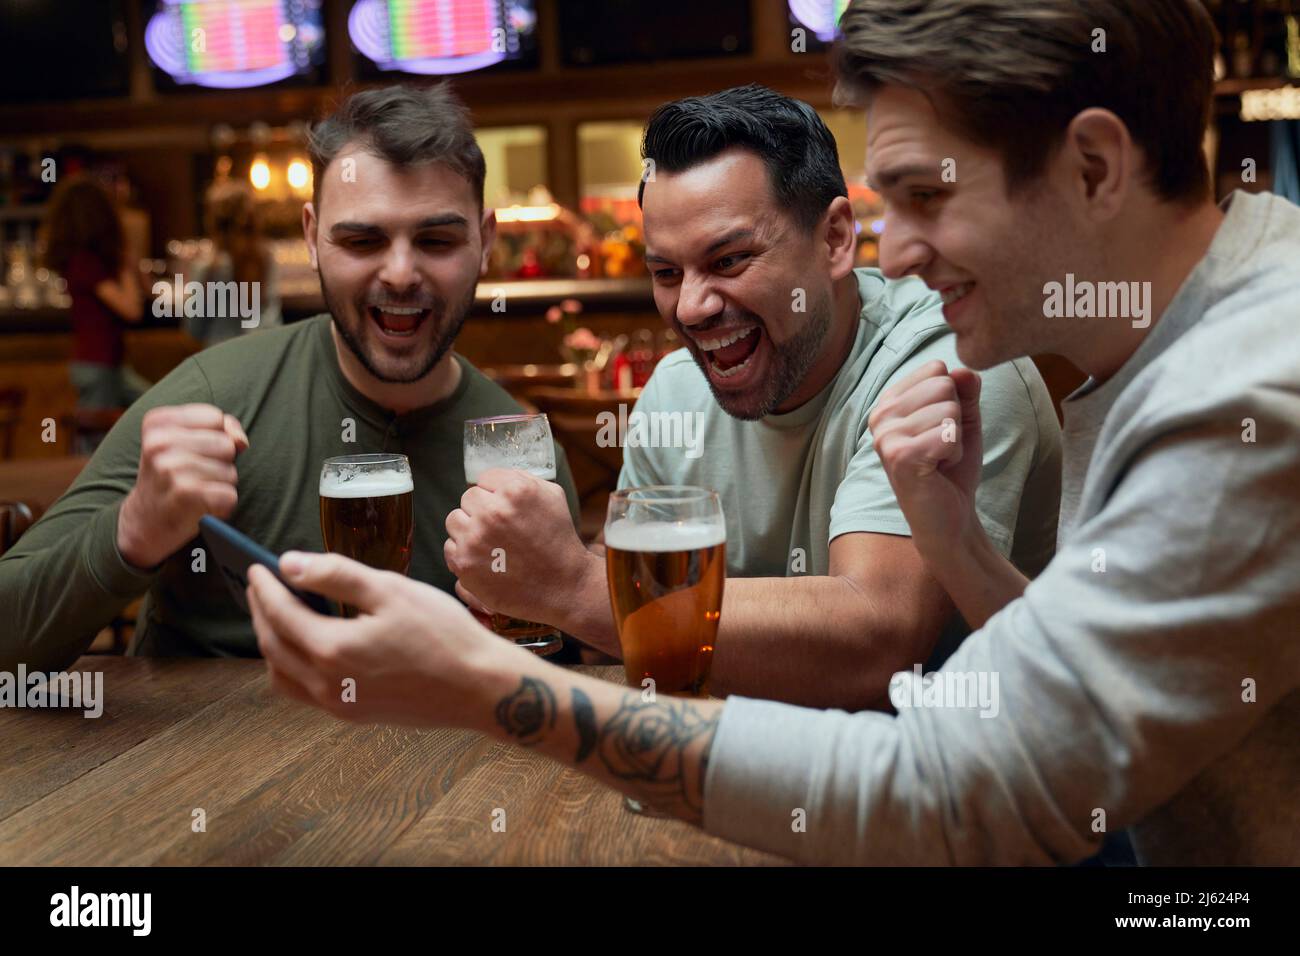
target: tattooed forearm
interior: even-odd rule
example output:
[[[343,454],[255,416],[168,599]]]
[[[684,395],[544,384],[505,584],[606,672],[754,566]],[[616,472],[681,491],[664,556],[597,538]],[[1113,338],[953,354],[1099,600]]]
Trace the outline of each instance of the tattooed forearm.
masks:
[[[600,729],[597,744],[599,757],[612,776],[636,785],[637,790],[651,803],[697,821],[702,815],[705,771],[719,717],[717,713],[705,715],[695,701],[670,698],[647,702],[637,693],[626,694],[618,710]]]
[[[572,690],[572,704],[574,721],[579,741],[578,748],[575,758],[575,763],[580,763],[588,757],[596,744],[598,736],[595,711],[590,698],[575,686]]]
[[[720,703],[668,697],[646,702],[640,693],[617,690],[609,684],[589,684],[587,692],[570,682],[569,707],[572,718],[572,737],[567,719],[557,721],[557,695],[548,681],[524,676],[517,689],[498,701],[495,710],[496,723],[518,744],[542,751],[671,814],[696,823],[702,822],[705,773],[721,711]]]
[[[495,712],[497,723],[522,746],[532,746],[542,741],[555,726],[556,708],[555,697],[549,686],[543,682],[530,677],[523,677],[519,689],[498,702]]]

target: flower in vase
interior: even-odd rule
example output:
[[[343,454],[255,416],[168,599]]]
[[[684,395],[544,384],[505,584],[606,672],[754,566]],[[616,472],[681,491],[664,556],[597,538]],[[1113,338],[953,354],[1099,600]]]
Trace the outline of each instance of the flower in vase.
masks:
[[[600,348],[601,340],[589,328],[581,327],[566,335],[563,341],[565,347],[575,353],[590,352],[594,353]]]

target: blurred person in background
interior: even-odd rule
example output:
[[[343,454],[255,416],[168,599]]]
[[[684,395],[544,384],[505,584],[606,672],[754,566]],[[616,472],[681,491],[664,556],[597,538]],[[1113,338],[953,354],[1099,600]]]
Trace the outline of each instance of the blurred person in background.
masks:
[[[244,332],[283,325],[276,266],[270,247],[263,236],[251,188],[239,182],[227,180],[216,182],[209,188],[205,197],[205,231],[212,244],[211,255],[198,261],[190,278],[201,283],[214,282],[258,283],[260,308],[258,324],[245,329],[239,317],[187,316],[183,320],[186,331],[207,347],[232,338]]]
[[[54,193],[44,228],[45,265],[65,279],[70,297],[74,342],[69,376],[77,392],[78,408],[126,408],[149,387],[149,383],[125,363],[124,323],[139,323],[143,314],[142,292],[133,264],[137,258],[127,254],[121,219],[107,192],[89,176],[76,176],[63,183]]]

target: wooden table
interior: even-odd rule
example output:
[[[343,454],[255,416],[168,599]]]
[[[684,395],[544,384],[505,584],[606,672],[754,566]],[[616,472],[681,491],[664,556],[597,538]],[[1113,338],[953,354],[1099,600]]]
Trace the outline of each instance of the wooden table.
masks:
[[[715,839],[680,821],[641,817],[624,810],[621,795],[530,751],[462,730],[426,730],[349,724],[271,694],[262,661],[83,657],[73,669],[103,671],[104,712],[95,720],[73,710],[0,709],[0,865],[358,865],[499,865],[782,864],[778,858]],[[622,667],[578,667],[603,679],[623,683]],[[194,810],[206,814],[206,832],[192,832]],[[493,832],[494,810],[505,810],[505,832]]]

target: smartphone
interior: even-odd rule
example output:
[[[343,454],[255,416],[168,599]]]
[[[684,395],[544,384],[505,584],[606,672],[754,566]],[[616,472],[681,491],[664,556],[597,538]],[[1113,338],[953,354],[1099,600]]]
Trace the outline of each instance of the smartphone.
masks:
[[[200,530],[211,555],[216,562],[232,596],[240,608],[249,613],[245,590],[248,584],[247,577],[248,568],[255,563],[266,567],[292,593],[307,606],[318,613],[332,616],[334,612],[331,603],[322,596],[295,588],[286,581],[279,568],[278,558],[271,552],[225,522],[208,514],[199,520]]]

